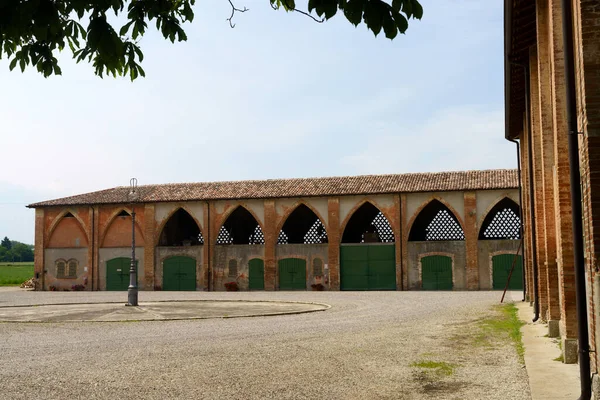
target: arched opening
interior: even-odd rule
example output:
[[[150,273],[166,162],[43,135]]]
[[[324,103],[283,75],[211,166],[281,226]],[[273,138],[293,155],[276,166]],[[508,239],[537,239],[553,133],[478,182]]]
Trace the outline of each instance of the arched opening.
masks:
[[[479,240],[518,240],[521,236],[521,223],[519,206],[512,200],[508,198],[504,198],[493,207],[486,216],[479,231]]]
[[[82,248],[88,246],[87,236],[81,223],[71,212],[66,212],[55,226],[48,241],[47,248]]]
[[[130,247],[132,242],[132,235],[131,230],[132,222],[131,215],[125,210],[121,210],[112,220],[106,230],[100,247],[107,248]],[[142,231],[137,221],[136,220],[135,231],[136,247],[143,247],[145,243]]]
[[[439,200],[433,200],[424,207],[416,218],[411,228],[408,241],[460,241],[465,239],[463,230],[458,220],[452,211]]]
[[[327,234],[326,230],[322,222],[312,210],[304,204],[300,204],[288,217],[279,233],[278,244],[319,244],[328,243]]]
[[[228,217],[221,227],[217,237],[217,245],[225,245],[232,244],[236,245],[241,244],[264,244],[264,236],[261,228],[259,224],[252,214],[247,209],[242,206],[238,206]]]
[[[181,208],[171,215],[171,216],[165,225],[161,233],[158,245],[161,246],[195,246],[205,244],[199,227],[191,215],[185,210]]]
[[[388,220],[379,209],[369,202],[365,202],[362,206],[357,209],[351,217],[346,226],[342,238],[342,243],[393,243],[395,240],[393,231]]]
[[[352,215],[347,223],[342,236],[342,244],[340,248],[340,290],[396,290],[396,275],[394,235],[389,222],[380,210],[369,202],[364,202]]]

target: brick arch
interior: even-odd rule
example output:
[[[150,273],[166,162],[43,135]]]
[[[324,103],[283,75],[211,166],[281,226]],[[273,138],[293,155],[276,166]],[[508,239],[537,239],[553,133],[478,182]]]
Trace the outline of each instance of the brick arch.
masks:
[[[234,211],[240,207],[244,208],[247,211],[251,214],[257,223],[264,235],[265,233],[264,225],[262,224],[260,220],[257,216],[246,204],[238,201],[235,205],[233,205],[225,212],[223,214],[216,230],[216,234],[212,236],[214,236],[214,240],[211,240],[211,245],[216,245],[218,234],[220,230],[224,224]]]
[[[390,225],[394,234],[394,240],[399,242],[399,232],[394,232],[394,221],[390,217],[376,201],[369,199],[365,198],[360,201],[353,207],[340,225],[340,231],[339,229],[340,237],[340,242],[341,242],[345,230],[348,223],[357,210],[361,207],[366,203],[369,203],[379,210],[385,217]]]
[[[284,214],[281,218],[277,225],[276,230],[277,236],[282,229],[285,223],[289,217],[300,205],[304,205],[310,209],[317,217],[325,228],[326,232],[329,238],[329,228],[325,221],[318,211],[312,206],[303,200],[299,200],[290,207]]]
[[[124,211],[131,215],[132,209],[126,207],[122,207],[113,212],[109,218],[107,223],[104,228],[99,237],[100,238],[99,243],[99,248],[103,248],[107,233],[114,221],[120,213]],[[143,227],[139,225],[139,220],[136,220],[136,226],[139,230],[141,236],[145,243]]]
[[[64,218],[65,215],[69,213],[75,218],[79,225],[79,227],[85,236],[86,241],[89,247],[90,240],[89,235],[85,227],[86,226],[84,222],[79,215],[74,209],[69,209],[64,210],[55,217],[50,226],[45,242],[49,244],[54,232],[58,225]]]
[[[435,200],[439,201],[441,203],[448,208],[453,215],[457,220],[464,233],[464,222],[459,213],[449,203],[438,196],[433,196],[422,203],[412,216],[407,225],[406,234],[408,239],[414,223],[416,219],[425,207]]]
[[[500,196],[490,204],[482,215],[477,223],[477,233],[479,234],[482,227],[482,225],[488,215],[495,206],[502,201],[506,199],[513,202],[521,212],[522,212],[520,204],[513,199],[507,194],[504,194]],[[521,214],[519,218],[522,218]],[[523,221],[520,222],[523,223]]]
[[[199,221],[189,209],[184,205],[176,206],[160,224],[154,232],[154,239],[153,237],[154,246],[158,246],[158,243],[161,235],[164,228],[167,223],[176,212],[181,209],[187,212],[195,222],[202,236],[206,243],[207,239],[204,234],[202,226]]]

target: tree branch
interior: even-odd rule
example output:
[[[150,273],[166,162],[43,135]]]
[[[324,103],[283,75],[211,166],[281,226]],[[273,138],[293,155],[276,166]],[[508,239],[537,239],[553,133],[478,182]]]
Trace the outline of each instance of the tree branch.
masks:
[[[233,0],[228,0],[232,8],[232,12],[230,17],[226,20],[230,23],[230,27],[234,29],[235,25],[232,21],[233,18],[235,13],[236,12],[245,13],[243,12],[249,11],[249,9],[245,7],[242,9],[240,9],[236,8],[232,1]]]
[[[307,12],[301,10],[295,9],[292,10],[295,12],[297,12],[308,17],[312,19],[316,22],[318,23],[322,23],[326,20],[325,19],[324,17],[319,19],[312,15]]]
[[[316,22],[318,23],[322,23],[326,20],[325,19],[324,17],[319,19],[312,15],[307,12],[300,10],[293,8],[295,9],[290,9],[289,11],[297,12],[308,17],[312,19]],[[272,3],[271,2],[271,6],[274,10],[278,10],[279,8],[278,6]]]

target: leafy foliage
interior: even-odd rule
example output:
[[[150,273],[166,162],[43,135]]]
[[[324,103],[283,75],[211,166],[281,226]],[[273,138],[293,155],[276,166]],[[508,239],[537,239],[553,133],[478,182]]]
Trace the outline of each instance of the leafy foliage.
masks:
[[[4,55],[10,60],[9,67],[11,71],[18,66],[23,72],[30,64],[46,77],[63,73],[56,57],[57,52],[69,48],[77,62],[84,61],[92,62],[96,75],[130,76],[131,81],[146,74],[140,65],[144,57],[138,43],[152,21],[164,37],[172,42],[188,40],[181,24],[193,21],[195,0],[1,0],[0,5],[0,60]],[[269,0],[273,8],[300,12],[308,16],[313,11],[324,21],[334,17],[339,9],[355,27],[362,22],[377,36],[383,28],[386,37],[393,39],[408,28],[408,18],[422,18],[423,10],[418,0],[392,0],[390,4],[382,0],[308,0],[308,13],[296,9],[295,0]],[[113,13],[116,19],[126,18],[125,23],[119,27],[109,20]],[[236,11],[247,11],[237,9],[230,0],[232,15]]]
[[[6,237],[0,242],[0,262],[28,262],[34,260],[33,246],[29,245],[16,241],[12,241]]]

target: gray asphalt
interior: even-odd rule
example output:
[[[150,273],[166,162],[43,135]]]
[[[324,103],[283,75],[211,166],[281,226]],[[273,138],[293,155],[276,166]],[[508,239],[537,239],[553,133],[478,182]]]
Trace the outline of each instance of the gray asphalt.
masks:
[[[247,318],[174,321],[18,324],[0,322],[0,397],[8,399],[35,398],[68,399],[72,398],[111,399],[121,398],[286,399],[530,399],[526,371],[519,362],[514,348],[507,342],[496,343],[492,346],[474,346],[471,340],[477,321],[493,314],[492,306],[498,303],[500,292],[279,292],[269,293],[141,292],[139,301],[236,299],[316,302],[330,304],[332,309],[318,313]],[[0,290],[0,305],[122,301],[126,293],[34,292],[18,290]],[[455,365],[454,374],[445,377],[410,365],[421,360],[443,361]],[[519,299],[519,293],[512,293],[509,298]]]

